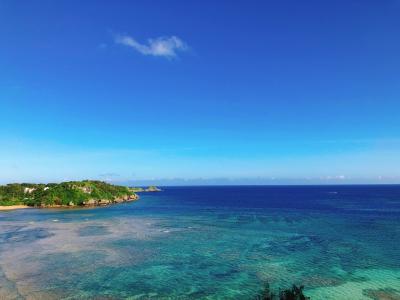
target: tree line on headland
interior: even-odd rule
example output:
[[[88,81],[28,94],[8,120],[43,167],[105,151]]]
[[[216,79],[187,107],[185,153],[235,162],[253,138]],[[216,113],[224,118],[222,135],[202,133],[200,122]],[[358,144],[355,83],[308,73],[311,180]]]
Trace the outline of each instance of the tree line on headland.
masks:
[[[39,184],[25,183],[14,183],[0,186],[0,206],[23,205],[38,207],[62,207],[85,206],[107,205],[113,203],[118,203],[136,200],[139,198],[136,192],[148,192],[161,191],[156,187],[150,187],[146,189],[140,188],[132,188],[124,186],[113,185],[105,182],[92,180],[85,180],[83,181],[73,181],[58,183]]]

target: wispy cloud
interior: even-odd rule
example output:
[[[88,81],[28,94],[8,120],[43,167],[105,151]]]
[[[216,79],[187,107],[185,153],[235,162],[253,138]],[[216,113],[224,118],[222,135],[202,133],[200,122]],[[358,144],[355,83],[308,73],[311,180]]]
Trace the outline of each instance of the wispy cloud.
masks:
[[[132,37],[128,35],[115,35],[115,42],[132,48],[133,49],[144,55],[160,56],[167,58],[173,58],[177,56],[177,52],[182,52],[188,50],[188,46],[184,41],[179,38],[175,36],[165,37],[160,37],[152,39],[148,39],[146,44],[139,43]]]

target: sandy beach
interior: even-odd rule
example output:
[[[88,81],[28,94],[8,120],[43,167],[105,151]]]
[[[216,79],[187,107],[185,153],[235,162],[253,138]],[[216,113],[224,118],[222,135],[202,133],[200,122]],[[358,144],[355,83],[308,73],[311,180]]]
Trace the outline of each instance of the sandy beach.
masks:
[[[0,211],[9,210],[22,209],[29,208],[29,206],[25,205],[13,205],[9,206],[0,206]]]

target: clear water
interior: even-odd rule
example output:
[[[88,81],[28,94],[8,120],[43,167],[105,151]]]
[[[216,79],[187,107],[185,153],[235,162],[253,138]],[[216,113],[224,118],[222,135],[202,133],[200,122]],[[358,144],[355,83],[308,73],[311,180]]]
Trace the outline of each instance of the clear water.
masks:
[[[400,186],[311,186],[307,187],[193,187],[167,188],[161,193],[143,194],[138,202],[91,209],[50,210],[30,209],[0,213],[0,299],[139,299],[252,299],[267,281],[274,287],[286,287],[293,283],[305,285],[307,295],[314,299],[400,299]]]

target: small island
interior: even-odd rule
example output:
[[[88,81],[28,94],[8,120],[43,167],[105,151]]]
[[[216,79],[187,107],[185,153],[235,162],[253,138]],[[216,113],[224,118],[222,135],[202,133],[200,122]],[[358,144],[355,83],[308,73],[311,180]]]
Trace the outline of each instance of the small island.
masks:
[[[131,190],[135,192],[159,192],[163,191],[159,188],[155,186],[149,186],[148,188],[138,187],[130,187]]]
[[[132,188],[124,186],[114,185],[105,182],[93,180],[86,180],[82,181],[73,181],[58,183],[39,184],[25,183],[14,183],[0,186],[0,210],[14,209],[30,207],[47,208],[66,207],[64,208],[77,207],[101,206],[137,200],[139,197],[136,192],[146,191],[150,192],[155,191],[161,191],[156,187],[150,187],[146,189],[140,188]]]

